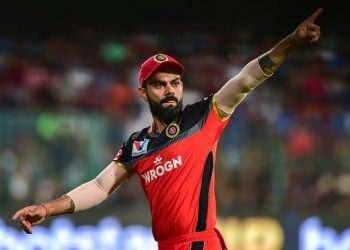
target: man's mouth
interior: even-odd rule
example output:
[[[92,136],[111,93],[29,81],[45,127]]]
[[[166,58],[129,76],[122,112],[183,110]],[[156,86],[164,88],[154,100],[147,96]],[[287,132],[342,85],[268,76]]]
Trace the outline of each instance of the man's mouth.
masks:
[[[163,103],[176,104],[177,102],[173,100],[171,100],[167,101],[163,102]]]
[[[167,103],[168,104],[176,104],[178,103],[178,99],[174,96],[168,96],[170,97],[165,97],[165,98],[161,100],[161,104]]]

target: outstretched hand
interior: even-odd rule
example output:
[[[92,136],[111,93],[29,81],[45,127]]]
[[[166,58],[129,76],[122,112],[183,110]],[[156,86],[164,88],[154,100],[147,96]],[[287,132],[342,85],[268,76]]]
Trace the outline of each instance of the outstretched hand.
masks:
[[[22,229],[27,233],[30,234],[32,233],[32,229],[31,231],[32,226],[38,225],[44,221],[47,215],[47,211],[46,210],[43,206],[39,206],[33,205],[34,206],[29,206],[22,209],[18,211],[13,215],[12,219],[15,220],[19,219],[21,224]]]
[[[316,26],[315,21],[319,15],[323,12],[323,8],[320,8],[316,11],[299,25],[296,29],[292,34],[294,39],[297,43],[309,42],[313,43],[318,41],[321,33],[320,28],[321,27],[317,25]]]

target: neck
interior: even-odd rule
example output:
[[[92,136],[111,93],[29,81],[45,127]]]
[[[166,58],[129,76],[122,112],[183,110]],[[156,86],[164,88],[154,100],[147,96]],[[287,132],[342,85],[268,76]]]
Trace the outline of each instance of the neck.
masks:
[[[153,116],[153,131],[156,133],[161,133],[166,126],[168,126],[164,123],[165,122],[155,116]]]

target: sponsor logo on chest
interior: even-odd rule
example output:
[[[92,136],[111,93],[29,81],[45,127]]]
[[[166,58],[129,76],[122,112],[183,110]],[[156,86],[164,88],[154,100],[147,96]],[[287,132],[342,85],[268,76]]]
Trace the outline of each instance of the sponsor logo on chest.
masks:
[[[148,171],[141,175],[145,182],[147,184],[156,179],[163,176],[163,175],[168,173],[172,171],[180,166],[182,166],[182,160],[181,156],[179,156],[170,160],[163,162],[163,158],[159,155],[160,156],[157,156],[153,162],[154,164],[154,168]]]
[[[135,156],[141,155],[147,153],[147,148],[149,143],[149,139],[146,139],[142,141],[134,141],[132,147],[132,154],[133,158]]]

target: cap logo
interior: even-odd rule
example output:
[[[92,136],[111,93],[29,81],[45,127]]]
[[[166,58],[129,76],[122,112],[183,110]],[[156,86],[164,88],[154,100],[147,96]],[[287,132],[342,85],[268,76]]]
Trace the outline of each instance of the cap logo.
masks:
[[[161,63],[165,61],[168,61],[168,57],[162,54],[158,54],[154,56],[154,61],[159,62],[157,63]]]
[[[180,128],[178,124],[174,122],[173,122],[169,124],[166,129],[166,134],[168,138],[172,138],[176,137],[179,133],[180,132]]]

